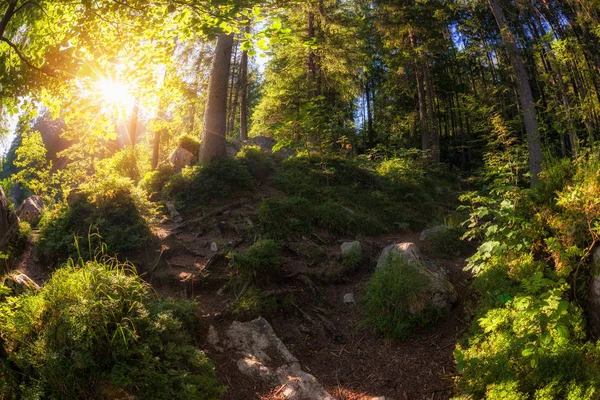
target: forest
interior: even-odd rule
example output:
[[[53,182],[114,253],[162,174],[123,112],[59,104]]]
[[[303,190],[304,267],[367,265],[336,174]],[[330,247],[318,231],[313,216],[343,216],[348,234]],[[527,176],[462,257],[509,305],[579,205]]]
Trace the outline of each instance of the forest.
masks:
[[[600,399],[600,0],[0,0],[0,400],[124,399],[335,400],[484,399],[499,400]]]

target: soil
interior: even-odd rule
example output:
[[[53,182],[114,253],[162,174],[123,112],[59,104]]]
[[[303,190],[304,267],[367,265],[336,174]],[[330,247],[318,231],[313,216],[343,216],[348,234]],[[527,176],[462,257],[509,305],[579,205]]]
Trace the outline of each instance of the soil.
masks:
[[[435,259],[426,242],[420,242],[418,232],[360,239],[369,257],[356,272],[342,272],[339,261],[340,243],[354,238],[331,237],[320,231],[313,238],[301,237],[285,241],[283,280],[272,284],[273,290],[288,306],[274,314],[263,315],[272,325],[276,333],[300,362],[303,369],[316,377],[335,398],[347,400],[368,399],[381,396],[387,399],[449,399],[454,393],[453,379],[456,375],[453,352],[457,341],[467,326],[463,304],[469,295],[468,288],[469,275],[463,271],[465,257],[459,257],[449,260]],[[212,325],[221,333],[235,320],[249,320],[255,316],[233,315],[225,311],[237,295],[220,289],[227,283],[228,266],[225,258],[211,263],[217,253],[211,251],[210,244],[218,242],[226,245],[218,252],[239,251],[247,246],[239,225],[253,219],[254,201],[250,200],[243,206],[233,208],[204,221],[205,226],[239,226],[229,230],[200,229],[201,234],[189,234],[189,227],[168,223],[161,226],[157,236],[186,246],[170,253],[165,259],[166,265],[155,285],[160,294],[192,297],[197,300],[205,328],[199,340],[210,358],[214,360],[219,378],[228,389],[224,398],[228,400],[269,399],[283,399],[280,387],[270,387],[239,373],[234,355],[217,351],[205,342],[207,326]],[[362,314],[360,300],[366,284],[372,273],[381,249],[387,245],[400,242],[415,242],[423,254],[448,270],[450,279],[458,291],[459,300],[452,310],[431,329],[415,333],[411,339],[402,342],[381,338],[370,328],[361,326]],[[352,293],[357,301],[353,304],[345,304],[343,298],[346,293]]]
[[[448,260],[436,259],[425,242],[420,242],[418,232],[365,238],[335,237],[323,232],[316,232],[310,237],[300,236],[284,240],[284,261],[279,280],[270,282],[270,286],[262,289],[277,296],[286,306],[264,316],[306,372],[312,374],[336,399],[353,400],[383,397],[396,400],[417,399],[450,399],[454,389],[453,379],[456,375],[453,352],[457,341],[467,326],[464,307],[469,295],[468,287],[469,275],[463,271],[465,256]],[[197,301],[204,328],[198,337],[198,343],[214,362],[219,379],[228,388],[225,400],[282,399],[282,387],[269,387],[240,373],[233,354],[219,352],[206,343],[206,334],[211,324],[221,333],[235,320],[250,320],[257,315],[233,315],[227,311],[230,304],[240,295],[240,291],[225,290],[230,271],[225,256],[229,251],[242,251],[259,237],[255,226],[257,206],[264,197],[264,191],[262,196],[244,198],[186,218],[184,222],[178,224],[166,220],[154,228],[155,245],[133,258],[159,295],[184,298],[193,298]],[[459,300],[452,310],[431,329],[417,332],[407,341],[388,340],[379,336],[371,329],[360,324],[363,317],[360,300],[366,284],[372,274],[381,249],[387,245],[400,242],[415,242],[424,255],[448,270],[450,279],[457,289]],[[340,243],[359,238],[368,256],[355,271],[345,270],[340,261]],[[30,244],[17,262],[17,269],[41,284],[49,277],[37,260]],[[356,303],[346,305],[342,299],[346,293],[353,293]],[[275,191],[267,196],[279,195]]]

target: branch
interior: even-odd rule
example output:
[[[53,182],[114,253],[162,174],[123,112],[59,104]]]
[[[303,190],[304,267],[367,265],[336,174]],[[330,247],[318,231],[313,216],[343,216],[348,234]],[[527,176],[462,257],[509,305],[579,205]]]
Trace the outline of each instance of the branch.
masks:
[[[17,46],[5,37],[0,37],[0,41],[7,43],[15,52],[21,61],[27,65],[30,68],[49,76],[53,77],[57,76],[56,72],[44,66],[40,67],[35,66],[18,48]]]

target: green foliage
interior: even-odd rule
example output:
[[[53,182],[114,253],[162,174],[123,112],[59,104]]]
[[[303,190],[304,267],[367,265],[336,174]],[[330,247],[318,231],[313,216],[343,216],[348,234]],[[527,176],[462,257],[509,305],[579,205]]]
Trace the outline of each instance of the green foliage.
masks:
[[[318,225],[326,229],[332,229],[338,233],[363,233],[369,235],[397,230],[408,225],[414,228],[420,228],[441,212],[443,206],[435,200],[440,197],[434,188],[444,185],[443,180],[439,179],[436,172],[428,168],[426,164],[406,162],[388,162],[381,175],[377,171],[379,163],[357,160],[353,161],[340,158],[311,155],[292,157],[284,161],[275,178],[275,185],[289,196],[305,199],[316,208],[315,217]],[[427,171],[429,173],[414,172],[413,174],[391,173],[395,164],[406,166]]]
[[[443,230],[431,232],[427,235],[427,239],[430,245],[432,250],[436,256],[447,259],[451,259],[461,255],[466,249],[466,243],[462,238],[465,232],[465,231],[462,227],[450,226]]]
[[[138,151],[134,152],[131,148],[127,148],[118,152],[111,157],[104,160],[99,164],[99,169],[104,169],[101,174],[112,176],[116,175],[117,176],[130,179],[135,183],[140,182],[141,174],[140,169],[138,165],[140,156]]]
[[[401,255],[391,255],[381,267],[377,269],[367,284],[363,298],[365,318],[362,323],[371,326],[378,332],[387,337],[399,339],[405,339],[418,328],[428,327],[440,317],[443,312],[427,303],[428,294],[429,278],[414,267],[406,263]]]
[[[291,197],[282,199],[274,198],[267,199],[262,202],[258,211],[259,219],[262,230],[274,238],[278,238],[294,232],[308,232],[310,228],[313,216],[311,208],[311,203],[306,199],[298,197]]]
[[[172,175],[176,174],[175,173],[173,167],[169,164],[160,164],[156,170],[147,172],[142,179],[139,184],[139,185],[151,198],[155,198],[159,196],[164,189]]]
[[[251,174],[255,180],[263,180],[275,169],[275,164],[273,160],[270,156],[257,146],[245,146],[237,153],[236,157],[246,168]]]
[[[178,146],[188,151],[193,154],[195,159],[198,159],[199,155],[200,147],[200,141],[196,138],[188,134],[185,134],[180,136],[177,140]]]
[[[280,255],[281,245],[273,240],[266,239],[257,242],[242,254],[233,252],[228,255],[231,265],[245,281],[264,282],[264,280],[277,275],[282,262]]]
[[[9,359],[0,361],[0,396],[7,399],[26,398],[59,398],[82,399],[111,397],[110,393],[130,394],[140,398],[167,399],[218,399],[224,390],[218,383],[212,363],[193,343],[197,322],[194,304],[190,302],[158,299],[151,296],[148,286],[136,275],[133,267],[109,259],[76,265],[71,260],[66,267],[59,269],[38,293],[28,293],[18,297],[1,297],[2,289],[0,284],[0,330]]]
[[[19,170],[12,178],[14,182],[20,184],[27,191],[37,195],[48,195],[50,180],[50,172],[52,168],[52,162],[48,161],[46,156],[47,152],[40,133],[37,130],[32,132],[21,134],[21,144],[16,150],[16,158],[13,163]]]
[[[210,164],[184,168],[181,173],[176,174],[171,177],[165,188],[165,195],[176,198],[179,208],[185,208],[189,209],[200,206],[204,203],[211,201],[230,197],[233,194],[251,188],[252,184],[252,178],[250,174],[243,164],[239,160],[235,160],[224,158],[213,160]]]
[[[66,203],[57,204],[53,209],[45,213],[40,224],[40,234],[38,242],[38,250],[42,259],[49,264],[57,265],[71,257],[78,257],[78,252],[75,242],[82,238],[88,238],[89,233],[97,233],[114,254],[123,254],[143,248],[150,241],[151,233],[149,227],[149,221],[155,214],[154,208],[146,199],[143,193],[133,185],[129,179],[121,178],[111,178],[89,183],[81,187],[77,196],[81,197],[70,205]],[[84,257],[90,257],[92,248],[97,247],[98,237],[92,235],[90,247],[79,249]]]
[[[234,301],[228,310],[237,318],[244,317],[242,318],[252,319],[261,316],[263,317],[273,315],[279,308],[279,304],[278,300],[275,296],[266,294],[255,287],[252,286],[247,289],[245,293]]]
[[[595,398],[600,384],[600,353],[597,345],[588,340],[583,311],[573,297],[583,294],[572,289],[582,286],[577,276],[585,264],[585,251],[597,236],[598,218],[597,198],[600,192],[597,175],[597,156],[583,156],[575,162],[560,160],[548,165],[539,187],[532,190],[522,188],[518,170],[505,167],[499,169],[503,173],[486,173],[487,184],[481,192],[468,194],[463,198],[471,203],[468,236],[483,239],[476,253],[469,261],[469,267],[477,274],[473,285],[480,297],[471,332],[454,351],[460,373],[459,388],[461,392],[474,398],[529,398],[544,399],[567,398]],[[499,166],[495,163],[487,168]]]

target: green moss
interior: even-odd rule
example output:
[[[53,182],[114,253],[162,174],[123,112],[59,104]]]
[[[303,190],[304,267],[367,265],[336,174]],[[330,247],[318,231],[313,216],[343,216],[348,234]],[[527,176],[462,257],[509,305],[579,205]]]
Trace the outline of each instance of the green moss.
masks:
[[[228,255],[231,264],[242,277],[244,280],[251,280],[256,282],[260,282],[277,275],[282,262],[280,255],[281,245],[275,241],[266,239],[257,242],[242,254],[233,252]]]

